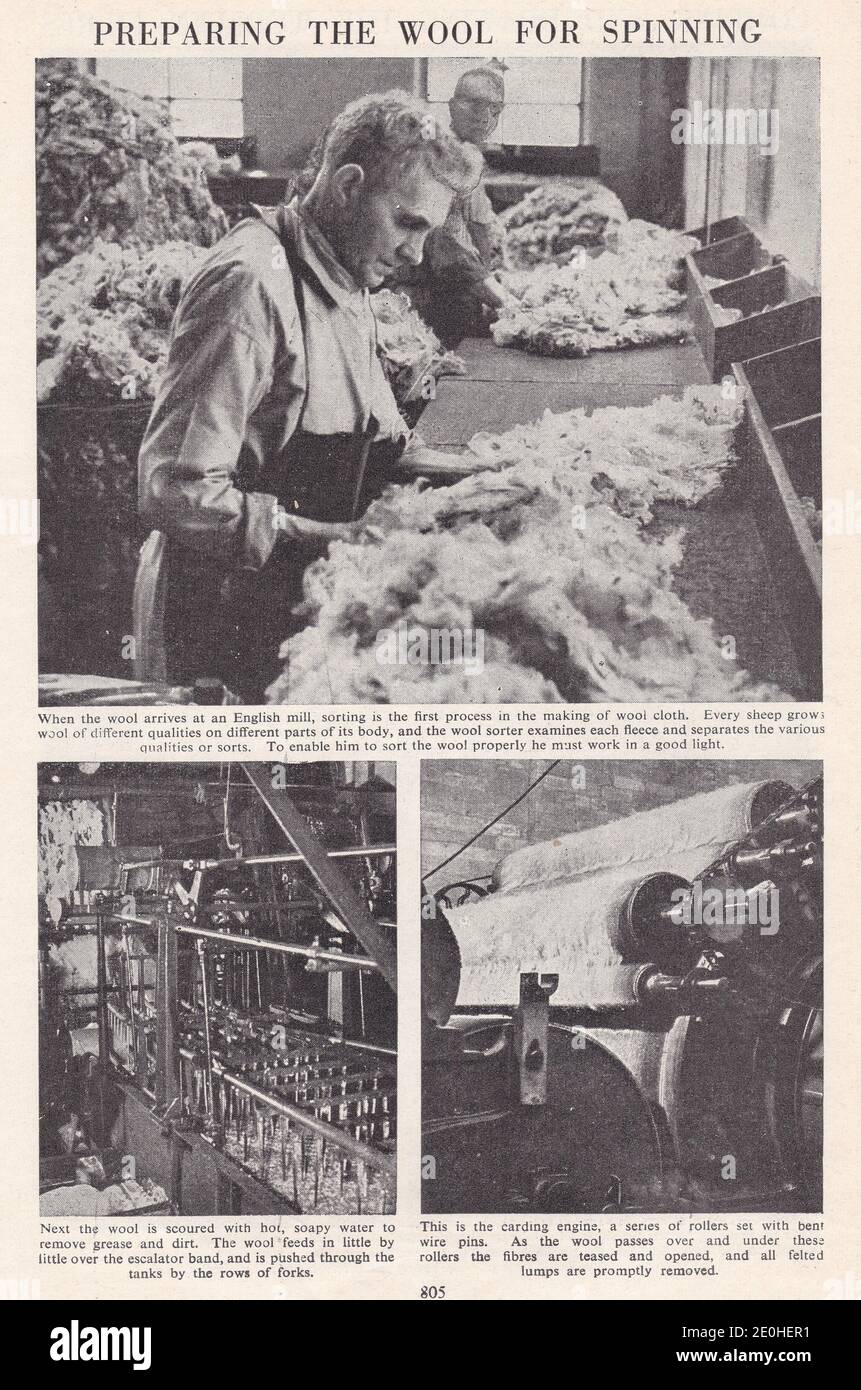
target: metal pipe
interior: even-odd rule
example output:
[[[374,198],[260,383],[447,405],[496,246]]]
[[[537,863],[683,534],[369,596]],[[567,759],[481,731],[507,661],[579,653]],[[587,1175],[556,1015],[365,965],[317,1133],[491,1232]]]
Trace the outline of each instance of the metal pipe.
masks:
[[[128,989],[128,1008],[131,1027],[132,1047],[132,1055],[135,1073],[139,1065],[138,1048],[137,1020],[134,997],[134,987],[132,978],[131,951],[131,945],[128,933],[123,933],[124,954]]]
[[[197,910],[208,915],[223,911],[272,911],[279,914],[286,913],[297,908],[319,908],[319,902],[313,899],[293,899],[280,904],[272,904],[260,901],[246,902],[239,900],[212,903],[200,905]],[[154,927],[158,924],[154,919],[135,916],[124,913],[104,913],[105,920],[150,928]],[[90,925],[95,923],[97,914],[79,912],[64,919],[63,925],[69,927]],[[388,919],[376,918],[377,924],[386,928],[397,929],[397,923]]]
[[[263,901],[219,900],[210,903],[198,905],[198,912],[208,915],[214,915],[223,911],[239,912],[262,911],[285,913],[298,908],[310,908],[319,909],[319,902],[315,899],[291,899],[279,904]]]
[[[106,1128],[106,1081],[111,1068],[111,1041],[109,1029],[107,989],[107,972],[105,948],[105,919],[99,914],[96,926],[96,941],[97,991],[96,1006],[99,1046],[99,1065],[96,1090],[98,1111],[97,1130],[97,1141],[99,1145],[105,1145],[107,1141]]]
[[[110,1060],[110,1049],[107,996],[107,973],[106,969],[104,916],[96,913],[96,961],[97,973],[96,988],[97,1000],[96,1004],[99,1046],[99,1056],[102,1067],[107,1068]]]
[[[112,912],[102,912],[97,910],[90,912],[79,911],[66,917],[62,923],[63,927],[86,927],[97,923],[100,916],[106,921],[125,923],[151,928],[157,925],[156,921],[151,918],[144,918]]]
[[[208,967],[206,954],[203,944],[200,940],[197,946],[201,975],[202,995],[204,1022],[204,1034],[207,1078],[209,1097],[209,1111],[213,1119],[217,1119],[215,1112],[215,1101],[213,1081],[213,1060],[211,1030],[208,993]]]
[[[82,985],[80,986],[61,986],[61,993],[65,995],[95,995],[99,992],[97,985]],[[106,995],[115,995],[120,993],[120,987],[108,985],[105,991]]]
[[[377,963],[368,957],[336,952],[314,947],[307,947],[281,941],[221,932],[215,929],[198,927],[190,924],[177,924],[175,929],[180,934],[216,941],[221,944],[232,945],[249,950],[266,950],[313,959],[327,960],[352,968],[379,970]]]
[[[764,849],[737,849],[730,854],[734,867],[740,871],[751,869],[758,871],[775,868],[782,869],[787,866],[791,867],[795,861],[813,853],[817,847],[814,841],[802,843],[780,843]]]
[[[158,925],[158,942],[156,996],[156,1091],[158,1104],[167,1106],[173,1103],[179,1092],[177,1046],[177,1011],[179,995],[178,978],[178,943],[174,923],[163,913]]]
[[[255,979],[257,996],[258,1010],[262,1011],[263,1006],[262,997],[260,963],[260,956],[258,952],[254,957],[255,973]]]
[[[233,1086],[261,1104],[312,1131],[342,1149],[356,1159],[392,1176],[396,1176],[396,1160],[395,1156],[376,1149],[355,1139],[347,1132],[308,1113],[297,1106],[273,1096],[261,1088],[228,1071],[216,1062],[215,1071],[227,1085]]]
[[[328,1036],[325,1040],[332,1044],[337,1044],[347,1047],[379,1054],[397,1059],[397,1050],[364,1041],[344,1039],[336,1036]]]
[[[197,868],[209,870],[233,866],[250,866],[289,863],[307,863],[305,855],[297,852],[281,852],[283,853],[254,855],[239,858],[209,859],[187,859],[161,862],[178,862],[189,868]],[[335,850],[321,851],[330,859],[346,859],[392,855],[396,854],[397,848],[394,844],[369,847],[349,847]]]
[[[123,872],[160,867],[164,865],[177,865],[210,870],[223,867],[303,862],[304,856],[294,851],[274,854],[265,854],[242,857],[233,856],[220,859],[198,859],[187,856],[175,856],[124,863],[120,867]],[[381,845],[368,847],[349,847],[327,851],[329,858],[349,858],[397,854],[397,845]]]

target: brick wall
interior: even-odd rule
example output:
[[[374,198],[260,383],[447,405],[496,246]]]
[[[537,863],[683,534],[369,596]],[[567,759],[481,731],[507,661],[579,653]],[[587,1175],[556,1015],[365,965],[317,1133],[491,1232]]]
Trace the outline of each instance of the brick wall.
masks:
[[[628,761],[561,761],[526,799],[429,884],[436,890],[448,883],[489,874],[498,860],[513,850],[560,834],[587,828],[730,783],[770,779],[784,780],[797,788],[821,773],[821,763],[792,760],[744,761]],[[485,760],[481,761],[425,761],[422,766],[421,800],[422,816],[422,867],[425,874],[459,847],[516,798],[539,776],[546,762]]]

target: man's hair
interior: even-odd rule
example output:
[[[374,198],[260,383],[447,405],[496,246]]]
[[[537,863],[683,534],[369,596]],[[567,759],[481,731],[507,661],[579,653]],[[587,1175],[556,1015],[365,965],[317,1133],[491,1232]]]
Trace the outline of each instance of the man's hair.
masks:
[[[471,79],[480,79],[492,83],[501,101],[505,99],[505,85],[502,73],[498,68],[485,66],[470,69],[461,74],[456,83],[453,93],[453,97],[457,98],[460,94],[463,86]]]
[[[360,98],[350,103],[332,120],[324,139],[321,157],[322,167],[332,172],[350,163],[362,167],[371,188],[384,185],[419,161],[435,178],[458,194],[470,192],[480,179],[481,165],[475,151],[456,138],[426,103],[404,91],[391,90]]]

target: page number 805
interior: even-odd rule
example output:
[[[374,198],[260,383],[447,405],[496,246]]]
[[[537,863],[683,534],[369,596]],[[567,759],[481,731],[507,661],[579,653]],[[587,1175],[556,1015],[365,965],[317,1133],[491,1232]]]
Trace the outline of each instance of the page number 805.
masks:
[[[446,1291],[445,1286],[431,1285],[421,1286],[420,1293],[421,1300],[444,1300],[446,1296]]]

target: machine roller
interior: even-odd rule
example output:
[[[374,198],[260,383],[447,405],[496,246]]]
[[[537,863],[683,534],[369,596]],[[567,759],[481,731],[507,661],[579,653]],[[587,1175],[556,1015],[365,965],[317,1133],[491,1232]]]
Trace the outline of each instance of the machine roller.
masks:
[[[822,779],[795,793],[786,787],[778,803],[763,797],[757,822],[689,877],[661,870],[630,876],[606,870],[562,884],[520,886],[509,893],[461,884],[437,894],[423,925],[424,1050],[423,1055],[423,1204],[425,1212],[533,1210],[815,1210],[821,1199],[821,1102]],[[563,914],[588,903],[593,910],[583,921]],[[494,879],[505,882],[505,861]],[[516,866],[522,882],[529,864]],[[573,862],[578,846],[565,849]]]

